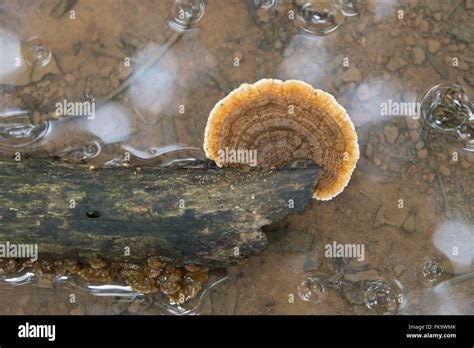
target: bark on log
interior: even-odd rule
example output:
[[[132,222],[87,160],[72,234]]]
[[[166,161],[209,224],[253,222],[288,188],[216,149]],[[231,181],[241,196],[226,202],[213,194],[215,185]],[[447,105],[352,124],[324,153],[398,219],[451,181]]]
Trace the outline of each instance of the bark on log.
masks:
[[[120,261],[142,259],[150,254],[168,257],[178,263],[193,262],[210,266],[220,266],[234,263],[244,257],[258,253],[266,247],[266,238],[260,228],[289,214],[302,211],[311,200],[320,172],[312,162],[299,161],[279,170],[240,169],[234,168],[220,169],[210,166],[208,162],[194,165],[167,167],[143,167],[138,175],[133,168],[99,168],[91,170],[84,166],[61,163],[50,159],[30,159],[22,162],[0,161],[0,242],[38,244],[39,259],[52,259],[72,257],[78,259],[86,258],[97,254],[111,260]],[[130,256],[125,256],[126,247],[130,248]]]

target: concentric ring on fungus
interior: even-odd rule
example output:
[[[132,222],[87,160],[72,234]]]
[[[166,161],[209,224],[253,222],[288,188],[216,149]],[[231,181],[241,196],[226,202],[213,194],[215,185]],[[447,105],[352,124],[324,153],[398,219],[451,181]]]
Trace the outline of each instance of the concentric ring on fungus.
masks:
[[[332,95],[301,81],[295,80],[282,81],[271,79],[263,79],[253,84],[243,84],[217,103],[210,113],[205,132],[204,147],[207,157],[215,161],[219,167],[229,166],[231,162],[221,158],[224,151],[256,151],[258,167],[280,167],[293,160],[304,159],[312,159],[323,171],[313,197],[320,200],[330,200],[341,192],[348,183],[359,157],[359,150],[355,128],[346,111]]]

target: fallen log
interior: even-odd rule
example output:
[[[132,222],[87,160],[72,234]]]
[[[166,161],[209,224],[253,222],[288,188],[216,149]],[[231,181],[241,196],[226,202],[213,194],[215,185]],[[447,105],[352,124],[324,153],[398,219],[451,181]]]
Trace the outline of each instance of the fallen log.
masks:
[[[288,214],[302,211],[310,201],[321,172],[312,162],[298,161],[284,168],[276,170],[226,168],[220,169],[207,162],[167,167],[154,167],[130,168],[104,167],[91,169],[83,165],[74,165],[47,159],[28,159],[21,162],[0,160],[0,243],[21,244],[38,244],[39,259],[87,258],[99,255],[112,261],[121,261],[142,259],[151,254],[171,259],[178,264],[191,262],[215,267],[234,263],[241,259],[262,251],[266,247],[267,239],[260,227],[281,219]]]

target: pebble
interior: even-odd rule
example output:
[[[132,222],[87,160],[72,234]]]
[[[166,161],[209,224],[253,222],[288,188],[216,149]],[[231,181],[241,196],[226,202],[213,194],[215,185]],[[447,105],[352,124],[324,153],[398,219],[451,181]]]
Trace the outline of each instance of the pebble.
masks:
[[[368,143],[365,150],[365,154],[369,159],[373,154],[373,145],[370,143]]]
[[[351,67],[344,72],[341,77],[344,82],[357,82],[355,83],[361,82],[362,78],[361,72],[356,68],[355,67]]]
[[[427,33],[429,30],[429,23],[427,21],[423,20],[421,21],[420,22],[418,26],[419,31],[423,33]]]
[[[440,173],[445,176],[450,176],[451,172],[449,168],[447,166],[443,165],[442,164],[439,168]]]
[[[30,296],[29,295],[25,295],[21,297],[20,296],[19,303],[21,306],[25,306],[28,302],[30,300]]]
[[[426,6],[433,12],[438,11],[441,9],[441,4],[439,2],[435,1],[429,1],[431,2],[427,2]]]
[[[363,32],[366,28],[366,23],[364,22],[360,22],[356,27],[357,34],[358,32],[359,34]]]
[[[418,142],[420,139],[420,133],[418,131],[412,130],[410,132],[409,130],[409,135],[411,139],[414,143]]]
[[[406,66],[407,66],[407,62],[401,58],[394,56],[396,57],[391,57],[387,65],[387,68],[391,71],[396,71]]]
[[[433,14],[433,18],[434,17],[436,21],[441,21],[442,19],[442,13],[438,12],[437,12]]]
[[[467,161],[471,163],[472,164],[474,164],[474,153],[467,153],[466,156]]]
[[[107,77],[111,74],[114,69],[114,67],[110,65],[108,65],[101,68],[99,74],[102,77]]]
[[[403,265],[399,264],[394,267],[394,272],[397,277],[401,275],[405,270],[405,267]]]
[[[471,167],[471,164],[468,162],[464,160],[461,162],[461,166],[465,169],[467,169]]]
[[[264,23],[266,23],[270,21],[270,14],[268,10],[261,8],[262,9],[258,9],[257,12],[258,21]]]
[[[41,115],[39,111],[34,111],[33,116],[33,122],[36,126],[37,125],[41,122]]]
[[[404,41],[406,45],[411,46],[415,45],[415,40],[412,35],[407,35],[406,37],[405,35]]]
[[[459,69],[465,71],[469,70],[469,65],[465,62],[461,60],[459,62],[458,68],[459,66]]]
[[[399,135],[398,128],[394,126],[385,126],[383,132],[387,141],[392,144],[394,144]]]
[[[69,73],[64,76],[64,80],[66,81],[67,85],[71,86],[75,84],[76,80],[76,76],[73,74]]]
[[[359,287],[354,287],[346,286],[341,289],[343,295],[347,300],[350,304],[359,305],[363,305],[365,302],[365,291],[363,288]]]
[[[370,90],[367,85],[363,84],[361,84],[358,89],[357,92],[357,97],[361,100],[365,101],[369,99],[370,99],[371,95]]]
[[[411,233],[415,232],[416,228],[416,218],[415,214],[411,213],[410,213],[407,218],[404,222],[402,226],[402,229],[406,232]]]
[[[139,301],[135,301],[131,303],[127,310],[128,310],[129,313],[138,313],[140,311],[141,307],[141,302]]]
[[[423,149],[418,150],[417,155],[419,159],[426,159],[428,156],[428,150],[425,148],[421,148]]]
[[[441,43],[440,42],[436,40],[431,39],[429,40],[428,41],[428,51],[433,54],[438,52],[441,47]]]
[[[425,60],[425,54],[424,49],[418,46],[412,49],[412,58],[415,65],[419,65],[423,63]]]
[[[283,43],[279,40],[277,40],[274,44],[274,48],[277,49],[281,49],[283,47]]]
[[[396,28],[390,31],[390,35],[393,37],[397,37],[401,35],[402,31],[398,28]]]
[[[390,171],[395,172],[399,172],[401,168],[399,164],[394,162],[393,162],[389,164],[389,167]]]
[[[419,119],[409,116],[405,118],[407,119],[406,120],[407,128],[410,129],[417,129],[421,126],[420,125]]]
[[[240,61],[242,60],[244,56],[242,52],[241,51],[237,51],[233,53],[233,56],[234,60],[236,58]]]
[[[84,315],[85,313],[83,308],[81,307],[83,306],[79,306],[75,308],[70,311],[70,314],[73,315]]]

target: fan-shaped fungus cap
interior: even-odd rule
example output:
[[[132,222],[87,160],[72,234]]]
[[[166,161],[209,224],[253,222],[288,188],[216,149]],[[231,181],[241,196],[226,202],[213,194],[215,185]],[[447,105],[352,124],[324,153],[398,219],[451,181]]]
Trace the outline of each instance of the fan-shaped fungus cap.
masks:
[[[355,128],[346,111],[331,94],[314,88],[305,82],[294,80],[283,81],[270,79],[263,79],[252,85],[243,84],[215,105],[209,116],[205,132],[204,147],[207,157],[213,160],[221,167],[229,165],[232,160],[222,154],[232,154],[235,161],[237,152],[256,151],[258,166],[269,167],[280,167],[289,161],[301,159],[311,159],[324,170],[313,197],[320,200],[329,200],[341,192],[348,183],[359,157],[359,150]]]

